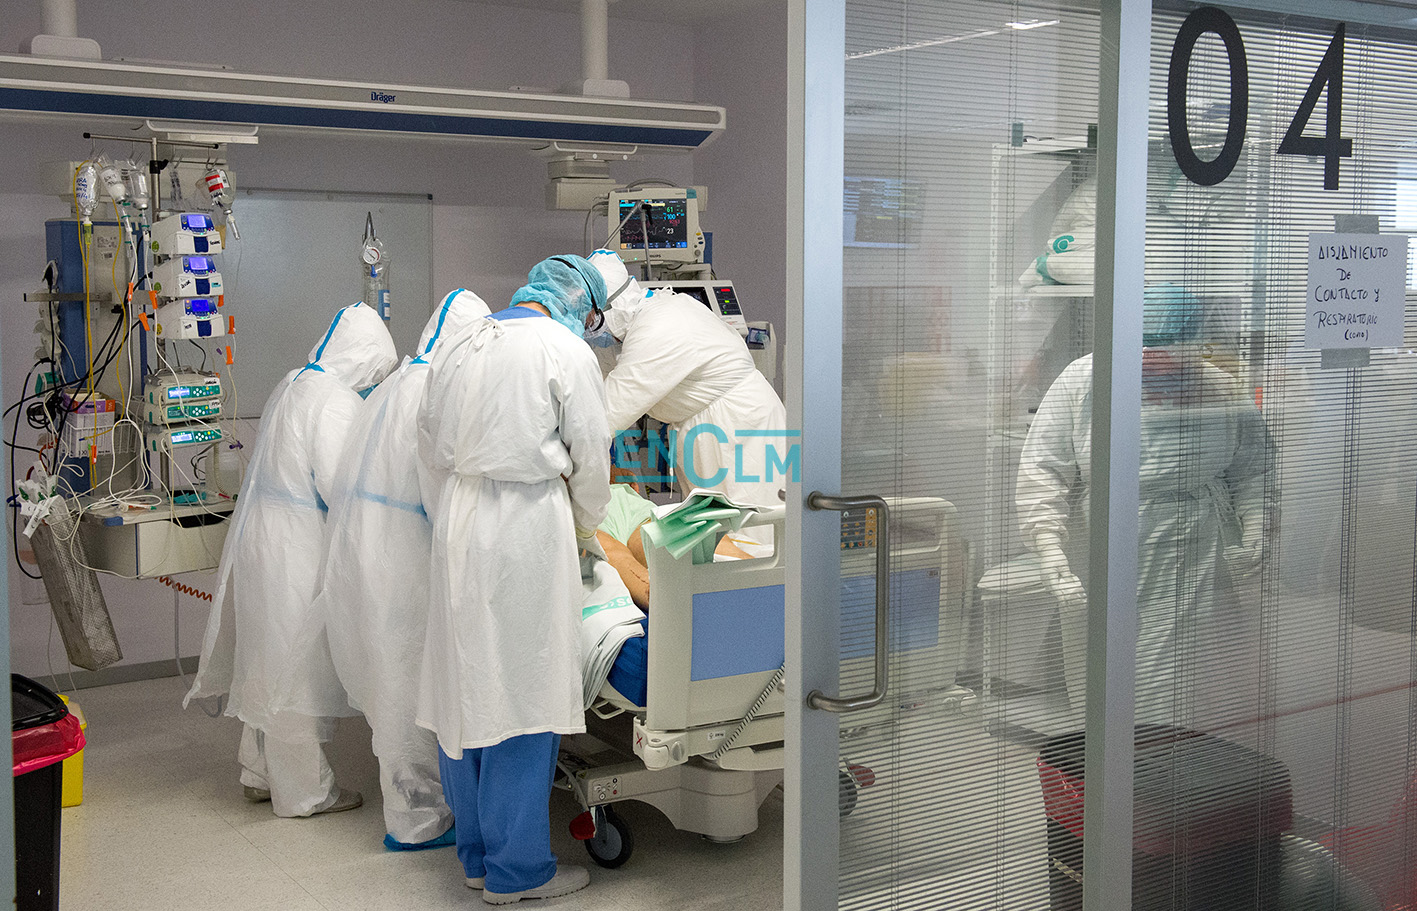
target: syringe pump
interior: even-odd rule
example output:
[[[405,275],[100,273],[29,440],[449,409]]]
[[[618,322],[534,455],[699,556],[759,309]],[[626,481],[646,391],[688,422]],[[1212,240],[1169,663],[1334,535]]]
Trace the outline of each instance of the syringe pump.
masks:
[[[163,405],[205,399],[220,399],[223,393],[220,375],[191,372],[154,373],[145,379],[146,396],[149,403]]]
[[[160,256],[199,255],[216,254],[223,251],[222,239],[210,215],[203,213],[180,213],[164,218],[152,225],[149,242],[151,252]]]
[[[153,291],[167,298],[209,297],[220,296],[223,292],[222,275],[217,271],[214,259],[206,254],[173,257],[157,265],[153,271]]]
[[[208,446],[222,441],[223,435],[220,426],[194,425],[173,427],[149,427],[146,432],[149,451],[170,454],[175,450],[193,446]]]

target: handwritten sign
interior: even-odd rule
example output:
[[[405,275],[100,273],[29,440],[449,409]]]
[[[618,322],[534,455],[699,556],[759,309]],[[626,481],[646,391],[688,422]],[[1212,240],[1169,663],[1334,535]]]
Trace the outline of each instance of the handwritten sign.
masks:
[[[1408,240],[1407,236],[1352,233],[1309,234],[1309,245],[1305,345],[1311,349],[1364,348],[1402,345],[1403,339]]]

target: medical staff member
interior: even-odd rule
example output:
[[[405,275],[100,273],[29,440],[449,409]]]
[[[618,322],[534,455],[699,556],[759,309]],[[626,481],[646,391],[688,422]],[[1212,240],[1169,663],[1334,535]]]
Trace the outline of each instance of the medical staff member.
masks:
[[[417,413],[425,392],[430,356],[438,344],[489,314],[489,307],[473,292],[459,289],[447,295],[429,319],[414,354],[372,392],[351,429],[335,491],[329,499],[328,539],[323,590],[317,601],[308,635],[326,631],[334,664],[352,707],[364,713],[373,732],[372,747],[379,760],[387,848],[398,850],[452,845],[452,815],[445,802],[438,773],[438,750],[434,736],[414,723],[428,612],[432,527],[428,515],[441,489],[417,456]]]
[[[1136,708],[1138,720],[1197,727],[1246,714],[1244,689],[1254,682],[1253,626],[1259,607],[1240,598],[1241,583],[1260,568],[1269,523],[1264,484],[1273,459],[1260,413],[1231,376],[1205,361],[1194,341],[1203,315],[1198,299],[1180,287],[1164,283],[1146,289],[1141,417]],[[1016,502],[1022,534],[1040,560],[1044,582],[1059,604],[1065,677],[1071,703],[1081,707],[1086,663],[1086,595],[1093,358],[1088,354],[1069,365],[1047,391],[1025,440],[1017,479]]]
[[[615,252],[597,249],[589,259],[602,274],[611,300],[601,329],[589,338],[593,345],[612,337],[623,345],[605,384],[609,419],[612,432],[627,430],[646,414],[670,426],[676,436],[675,472],[684,495],[695,487],[720,490],[736,502],[766,508],[784,503],[789,445],[785,407],[765,377],[757,370],[742,338],[710,310],[688,295],[642,290]]]
[[[360,794],[338,788],[321,745],[333,736],[336,716],[352,714],[334,670],[324,637],[301,638],[299,634],[320,588],[327,499],[334,488],[345,443],[363,403],[359,393],[377,384],[398,363],[394,344],[378,312],[360,303],[341,309],[303,367],[285,376],[268,399],[220,561],[219,578],[196,679],[185,700],[229,694],[225,713],[245,722],[239,752],[245,796],[255,801],[270,799],[276,816],[295,817],[352,809],[363,802]]]
[[[582,588],[577,542],[590,540],[607,511],[610,439],[601,376],[595,357],[582,338],[587,317],[605,303],[605,286],[597,270],[581,257],[566,255],[539,262],[507,308],[435,346],[419,418],[419,454],[431,472],[446,479],[434,509],[430,607],[416,722],[437,734],[443,790],[456,819],[457,852],[470,888],[484,889],[483,900],[494,905],[566,894],[587,886],[590,874],[582,867],[558,864],[550,849],[549,800],[560,736],[584,731],[580,644]]]

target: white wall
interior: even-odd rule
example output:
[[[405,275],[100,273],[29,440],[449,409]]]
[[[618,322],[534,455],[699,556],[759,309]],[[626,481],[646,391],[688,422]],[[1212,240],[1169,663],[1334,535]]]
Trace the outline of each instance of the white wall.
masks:
[[[106,58],[217,62],[244,71],[492,89],[520,86],[555,89],[580,76],[578,15],[450,0],[414,0],[398,5],[312,0],[289,5],[256,0],[232,0],[222,8],[223,29],[213,37],[209,19],[168,0],[86,0],[80,4],[79,34],[99,40]],[[627,80],[635,97],[717,103],[729,108],[728,134],[694,156],[658,154],[613,166],[612,175],[624,183],[648,176],[711,185],[711,207],[703,225],[714,232],[719,272],[737,283],[750,318],[785,323],[785,10],[766,0],[770,15],[688,25],[611,19],[610,76]],[[548,254],[582,250],[583,213],[544,211],[545,164],[513,145],[470,141],[269,134],[256,147],[232,147],[228,156],[240,186],[434,195],[434,292],[469,286],[497,309],[523,281],[526,269]],[[3,401],[14,402],[35,347],[33,309],[19,295],[38,286],[44,262],[43,220],[66,215],[62,201],[39,195],[37,163],[86,157],[94,148],[80,133],[113,129],[100,120],[0,116],[6,139],[0,150],[0,338],[3,349]],[[172,593],[158,583],[105,578],[102,583],[125,654],[124,664],[172,658]],[[39,585],[21,577],[10,557],[11,651],[15,671],[38,676],[68,668]],[[38,2],[24,2],[0,20],[0,49],[11,51],[41,27]],[[198,652],[207,606],[182,596],[182,655]],[[591,247],[604,238],[605,220],[591,222]],[[184,580],[211,591],[209,575]]]
[[[781,338],[786,331],[786,220],[787,12],[785,3],[766,3],[759,14],[712,21],[696,28],[694,82],[698,99],[727,106],[728,134],[695,153],[695,181],[710,188],[709,212],[703,218],[705,229],[714,231],[715,272],[733,282],[748,320],[771,320]],[[778,390],[783,390],[780,346]]]

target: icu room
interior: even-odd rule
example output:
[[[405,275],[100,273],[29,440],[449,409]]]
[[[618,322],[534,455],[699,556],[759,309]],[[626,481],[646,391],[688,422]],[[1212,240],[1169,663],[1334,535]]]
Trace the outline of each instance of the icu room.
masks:
[[[1189,0],[411,0],[401,5],[239,0],[201,12],[163,0],[12,0],[0,28],[0,395],[8,481],[0,656],[11,672],[11,791],[0,798],[0,887],[21,909],[446,909],[502,905],[585,910],[1412,911],[1417,893],[1417,317],[1410,313],[1417,194],[1417,0],[1240,0],[1221,9]]]

